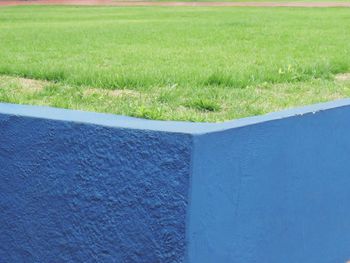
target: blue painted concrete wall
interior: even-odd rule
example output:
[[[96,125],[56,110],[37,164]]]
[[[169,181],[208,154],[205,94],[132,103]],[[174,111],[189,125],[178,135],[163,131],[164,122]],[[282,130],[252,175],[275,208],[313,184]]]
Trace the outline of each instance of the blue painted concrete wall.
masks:
[[[350,158],[350,100],[344,100],[218,124],[149,121],[111,115],[38,107],[0,104],[0,262],[117,262],[258,263],[332,263],[345,262],[350,259]]]
[[[0,263],[37,262],[43,263],[62,262],[183,262],[185,253],[186,208],[187,210],[191,149],[191,139],[189,135],[172,133],[123,129],[45,119],[0,114]]]
[[[304,263],[326,263],[347,262],[350,257],[350,107],[344,107],[306,115],[287,118],[200,136],[195,139],[194,169],[192,182],[191,213],[189,229],[189,262],[211,263],[215,262]]]

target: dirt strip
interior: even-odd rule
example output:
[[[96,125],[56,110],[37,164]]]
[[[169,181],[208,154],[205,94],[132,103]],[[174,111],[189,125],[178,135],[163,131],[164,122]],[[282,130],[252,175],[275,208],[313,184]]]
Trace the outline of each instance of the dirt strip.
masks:
[[[118,6],[216,6],[239,7],[350,7],[350,2],[161,2],[139,1],[124,1],[102,0],[21,0],[12,0],[14,1],[6,0],[0,0],[0,6],[34,5],[95,5]]]

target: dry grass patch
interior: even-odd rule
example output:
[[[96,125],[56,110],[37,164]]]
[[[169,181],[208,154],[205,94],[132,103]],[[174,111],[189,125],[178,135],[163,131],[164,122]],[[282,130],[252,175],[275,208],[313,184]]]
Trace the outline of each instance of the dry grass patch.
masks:
[[[335,80],[338,81],[343,81],[341,82],[350,81],[350,73],[341,73],[343,74],[338,74],[335,76]]]
[[[4,87],[5,85],[7,86],[11,86],[15,88],[23,90],[23,92],[32,93],[39,92],[43,90],[46,86],[51,85],[51,83],[47,81],[30,79],[17,77],[1,76],[0,77],[0,89]]]
[[[139,91],[128,89],[113,90],[74,85],[69,85],[64,82],[41,81],[7,76],[0,76],[0,102],[41,105],[90,111],[112,113],[150,119],[210,122],[222,121],[267,113],[297,106],[312,104],[346,97],[350,97],[350,81],[344,81],[315,79],[311,81],[273,84],[268,83],[239,89],[228,87],[218,87],[214,89],[204,86],[200,89],[192,90],[175,86],[155,87]]]

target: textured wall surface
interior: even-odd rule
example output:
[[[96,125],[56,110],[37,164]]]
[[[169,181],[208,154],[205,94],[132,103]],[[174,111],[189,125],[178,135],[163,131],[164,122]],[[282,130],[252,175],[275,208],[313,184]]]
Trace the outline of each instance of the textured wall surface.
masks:
[[[39,107],[0,104],[0,263],[25,262],[51,263],[56,262],[187,263],[344,263],[350,259],[350,99],[218,124],[149,121],[117,116]]]
[[[182,262],[185,255],[185,247],[186,211],[188,200],[191,146],[191,138],[187,135],[135,130],[117,129],[107,127],[4,115],[0,116],[0,263],[38,262],[146,262]]]

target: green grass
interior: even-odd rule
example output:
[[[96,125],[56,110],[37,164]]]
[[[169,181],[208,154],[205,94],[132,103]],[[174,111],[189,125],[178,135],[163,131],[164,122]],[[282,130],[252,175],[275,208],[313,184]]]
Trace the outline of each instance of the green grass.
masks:
[[[17,103],[36,104],[121,114],[156,119],[203,121],[220,121],[260,114],[285,108],[350,96],[350,85],[348,81],[333,81],[336,74],[350,71],[350,58],[349,9],[335,8],[324,9],[296,8],[196,8],[146,7],[142,8],[98,7],[4,7],[0,8],[0,76],[0,101]],[[16,78],[46,80],[32,84],[38,88],[28,87],[26,80]]]

